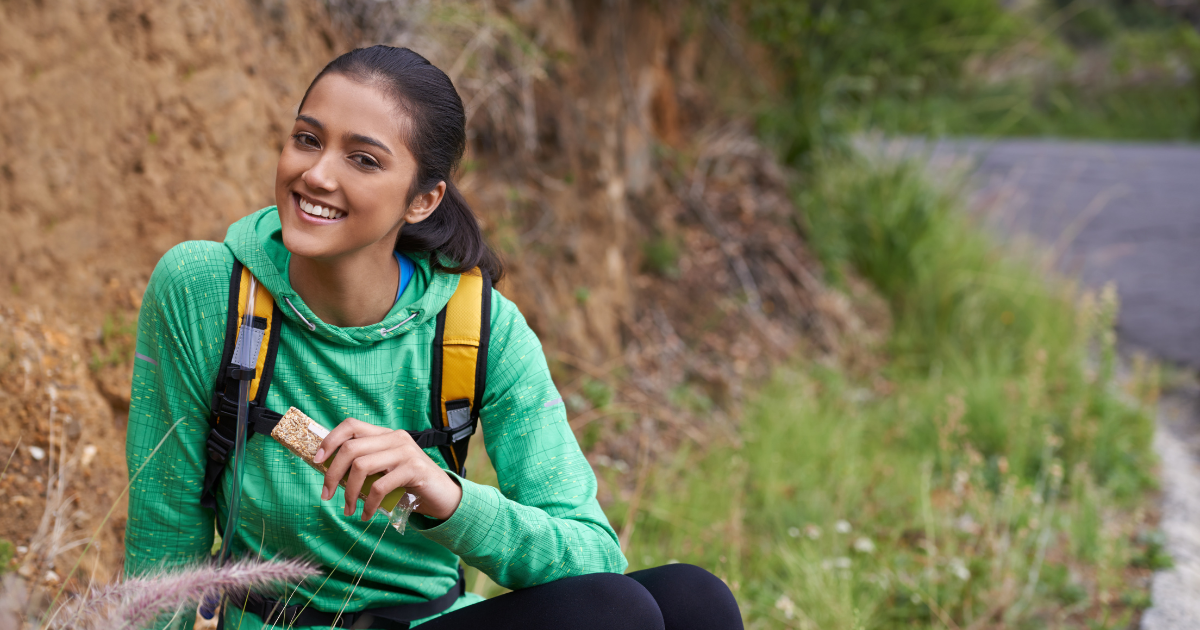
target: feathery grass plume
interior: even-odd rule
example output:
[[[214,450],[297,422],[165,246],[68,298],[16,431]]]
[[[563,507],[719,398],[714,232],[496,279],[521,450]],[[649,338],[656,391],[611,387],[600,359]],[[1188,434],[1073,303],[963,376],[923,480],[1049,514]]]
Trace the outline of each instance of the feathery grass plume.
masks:
[[[46,630],[83,630],[115,628],[143,628],[151,624],[161,615],[199,602],[204,598],[221,592],[234,593],[299,581],[319,573],[314,565],[300,560],[269,560],[247,559],[221,567],[205,564],[130,579],[92,590],[65,603],[46,626]]]

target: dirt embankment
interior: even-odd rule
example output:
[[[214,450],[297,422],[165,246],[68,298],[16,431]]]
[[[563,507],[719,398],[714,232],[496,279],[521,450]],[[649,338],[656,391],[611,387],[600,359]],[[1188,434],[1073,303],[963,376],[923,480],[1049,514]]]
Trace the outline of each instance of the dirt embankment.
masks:
[[[824,289],[797,224],[786,175],[740,121],[720,114],[724,90],[744,89],[754,56],[702,12],[674,3],[531,1],[442,5],[421,2],[341,0],[328,3],[274,0],[153,1],[105,0],[47,3],[13,0],[0,6],[0,210],[10,242],[0,252],[0,457],[22,442],[0,487],[0,537],[30,548],[17,559],[36,580],[73,562],[71,542],[88,537],[124,485],[123,429],[136,310],[147,279],[161,253],[184,239],[221,239],[228,224],[271,201],[275,159],[299,95],[322,64],[357,41],[410,45],[450,73],[469,108],[471,148],[459,180],[511,271],[501,289],[516,300],[542,337],[582,442],[595,461],[645,463],[683,438],[705,443],[714,435],[730,435],[744,387],[790,353],[805,349],[853,362],[887,322],[865,291],[852,298]],[[56,509],[53,476],[64,438],[69,466],[60,500],[74,502],[46,517],[65,530],[54,546],[35,541],[48,499]],[[122,516],[120,508],[101,539],[97,579],[118,569]],[[38,460],[29,445],[53,454]],[[83,466],[86,446],[99,447]]]
[[[145,284],[160,254],[182,239],[221,239],[229,222],[270,201],[275,159],[290,113],[307,81],[340,45],[318,3],[146,1],[44,2],[18,0],[0,5],[0,219],[6,225],[0,260],[0,459],[22,443],[0,483],[0,537],[18,545],[17,565],[37,580],[67,573],[82,548],[74,543],[90,536],[124,487],[124,412],[128,408],[131,330]],[[119,507],[83,570],[101,580],[120,567],[123,507]]]

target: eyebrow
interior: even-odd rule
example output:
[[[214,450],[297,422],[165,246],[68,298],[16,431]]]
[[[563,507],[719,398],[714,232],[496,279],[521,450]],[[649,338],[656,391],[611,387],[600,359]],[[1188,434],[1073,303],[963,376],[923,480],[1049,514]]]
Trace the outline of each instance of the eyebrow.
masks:
[[[344,137],[350,142],[355,143],[361,143],[371,145],[377,147],[390,155],[393,155],[390,149],[383,143],[368,136],[360,134],[348,134]]]
[[[349,133],[344,136],[348,142],[366,144],[377,147],[390,155],[394,155],[390,149],[383,143],[369,136],[355,133]],[[300,114],[296,119],[307,123],[315,127],[319,130],[324,131],[325,127],[321,122],[311,116]]]
[[[317,119],[307,115],[301,114],[296,117],[296,119],[307,123],[315,127],[319,130],[324,130],[324,125],[319,121]]]

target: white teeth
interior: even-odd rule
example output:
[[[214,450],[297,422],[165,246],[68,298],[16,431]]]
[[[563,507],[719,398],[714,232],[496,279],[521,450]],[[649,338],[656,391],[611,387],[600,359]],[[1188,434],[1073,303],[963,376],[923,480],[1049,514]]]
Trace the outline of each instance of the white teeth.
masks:
[[[339,219],[346,214],[341,211],[313,204],[301,198],[298,204],[304,212],[310,215],[333,219]]]

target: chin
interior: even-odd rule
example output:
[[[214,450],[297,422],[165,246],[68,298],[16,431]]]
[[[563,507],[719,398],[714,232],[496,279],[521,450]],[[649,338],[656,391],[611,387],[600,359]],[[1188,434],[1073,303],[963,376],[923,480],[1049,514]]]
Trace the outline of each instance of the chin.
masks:
[[[329,256],[327,245],[311,235],[305,234],[284,224],[282,228],[282,240],[285,247],[292,255],[308,258],[324,258]]]

